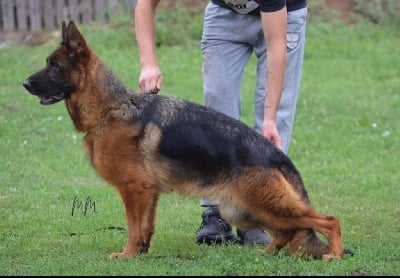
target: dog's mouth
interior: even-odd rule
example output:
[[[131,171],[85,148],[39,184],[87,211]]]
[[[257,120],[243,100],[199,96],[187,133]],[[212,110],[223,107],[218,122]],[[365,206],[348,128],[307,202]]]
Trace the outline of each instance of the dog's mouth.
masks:
[[[50,88],[46,90],[43,89],[44,86],[40,84],[36,79],[29,78],[23,82],[23,85],[27,91],[33,95],[38,97],[40,105],[50,105],[56,103],[60,101],[68,98],[70,94],[74,91],[74,86],[54,86],[54,82],[50,84]]]
[[[68,94],[63,92],[50,96],[38,96],[39,98],[39,103],[42,105],[50,105],[58,102],[67,98],[68,96]]]

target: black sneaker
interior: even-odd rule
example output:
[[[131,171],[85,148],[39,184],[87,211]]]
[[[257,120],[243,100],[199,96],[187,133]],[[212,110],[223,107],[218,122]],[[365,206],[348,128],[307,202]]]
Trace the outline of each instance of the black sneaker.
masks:
[[[219,211],[217,207],[210,207],[202,213],[202,222],[197,234],[197,238],[196,242],[199,244],[205,243],[210,245],[211,244],[218,244],[225,243],[233,241],[236,241],[236,237],[232,230],[232,226],[220,217]]]
[[[239,240],[240,244],[253,245],[266,245],[271,243],[271,239],[262,230],[256,229],[247,231],[243,231],[239,229],[237,229],[237,233]]]

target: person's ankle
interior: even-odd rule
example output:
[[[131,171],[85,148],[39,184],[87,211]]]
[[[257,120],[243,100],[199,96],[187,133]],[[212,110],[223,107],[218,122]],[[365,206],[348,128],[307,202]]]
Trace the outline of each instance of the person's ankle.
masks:
[[[250,231],[245,231],[238,229],[237,228],[237,233],[239,241],[239,243],[249,245],[266,245],[271,243],[271,240],[269,236],[263,231],[259,229],[249,230]]]

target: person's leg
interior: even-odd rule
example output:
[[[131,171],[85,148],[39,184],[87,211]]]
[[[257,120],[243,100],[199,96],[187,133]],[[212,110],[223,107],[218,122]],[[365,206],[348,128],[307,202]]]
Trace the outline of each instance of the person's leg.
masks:
[[[253,16],[247,16],[250,21],[247,25],[248,30],[247,34],[252,34],[248,38],[248,42],[252,47],[257,59],[257,78],[254,99],[254,117],[255,121],[254,126],[254,130],[260,134],[264,116],[265,85],[266,75],[267,51],[260,18]],[[257,229],[247,231],[243,231],[237,228],[237,234],[240,242],[247,245],[260,244],[269,244],[271,240],[264,231]]]
[[[240,119],[241,109],[241,88],[243,71],[252,53],[252,48],[245,40],[244,34],[247,29],[240,26],[246,22],[241,23],[243,15],[240,15],[211,3],[207,7],[204,22],[203,34],[201,44],[201,48],[203,56],[203,65],[202,69],[203,79],[203,88],[204,102],[205,106],[212,108],[236,119]]]
[[[267,71],[266,73],[267,65],[267,50],[265,40],[262,31],[262,26],[260,20],[259,27],[261,31],[257,39],[254,43],[254,52],[257,58],[257,80],[254,97],[254,117],[255,119],[254,130],[261,134],[262,125],[264,120],[264,107],[266,88],[266,79]]]
[[[240,119],[241,107],[241,82],[243,71],[251,55],[251,48],[247,44],[242,42],[241,32],[237,32],[232,22],[236,20],[238,15],[226,9],[221,8],[213,3],[209,3],[205,11],[204,26],[201,47],[203,58],[203,65],[202,69],[203,77],[203,85],[204,105],[223,113],[236,119]],[[218,208],[218,204],[210,200],[203,198],[200,203],[202,207],[209,207],[202,215],[202,222],[199,230],[197,234],[197,243],[219,243],[236,240],[236,236],[232,233],[232,227],[221,218]]]
[[[281,100],[277,115],[277,126],[282,142],[282,148],[283,152],[287,153],[289,147],[293,125],[296,108],[298,94],[299,92],[303,61],[305,38],[305,28],[306,26],[307,8],[288,13],[287,40],[287,67],[285,75],[285,82]],[[255,100],[254,109],[255,123],[254,128],[257,132],[261,132],[262,125],[264,118],[264,106],[265,96],[266,74],[267,52],[264,36],[263,36],[261,23],[259,20],[259,31],[258,36],[254,36],[254,41],[252,44],[254,47],[254,52],[257,57],[257,82],[255,92]],[[238,235],[241,240],[246,243],[269,243],[270,239],[265,236],[260,230],[255,230],[244,232],[238,229]],[[258,23],[253,23],[255,29]]]
[[[210,3],[206,9],[202,41],[203,65],[203,82],[204,102],[206,106],[239,120],[241,112],[241,87],[243,71],[248,62],[253,50],[251,45],[254,35],[254,27],[255,17],[251,16],[237,14],[229,10],[221,8],[214,4]],[[197,243],[218,243],[235,239],[231,226],[220,217],[218,209],[218,204],[206,199],[201,199],[201,205],[205,207],[211,207],[202,214],[202,223],[197,235]],[[250,240],[251,244],[255,242],[263,244],[270,243],[265,241],[266,235],[261,232],[263,239],[253,237],[259,232],[248,234],[253,236],[249,238],[248,236],[242,237]],[[246,241],[244,243],[250,243]]]

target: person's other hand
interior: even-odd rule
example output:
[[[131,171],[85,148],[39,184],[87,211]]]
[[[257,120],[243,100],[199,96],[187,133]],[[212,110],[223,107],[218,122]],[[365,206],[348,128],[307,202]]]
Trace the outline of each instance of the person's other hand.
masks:
[[[277,148],[282,149],[282,144],[280,136],[275,122],[271,121],[264,121],[262,128],[263,136],[273,143]]]

